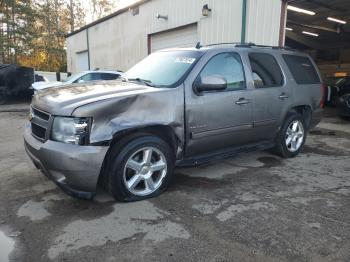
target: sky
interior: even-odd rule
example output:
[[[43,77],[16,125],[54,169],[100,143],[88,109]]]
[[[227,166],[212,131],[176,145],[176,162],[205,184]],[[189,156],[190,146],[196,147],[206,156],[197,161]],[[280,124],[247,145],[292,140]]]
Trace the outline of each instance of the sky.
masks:
[[[113,11],[117,11],[119,9],[123,8],[132,4],[139,1],[140,0],[115,0],[117,8]],[[90,23],[93,22],[93,18],[91,16],[91,12],[87,12],[86,23]],[[91,6],[90,1],[85,1],[87,0],[83,1],[82,1],[85,6],[86,11],[87,10],[90,10]]]

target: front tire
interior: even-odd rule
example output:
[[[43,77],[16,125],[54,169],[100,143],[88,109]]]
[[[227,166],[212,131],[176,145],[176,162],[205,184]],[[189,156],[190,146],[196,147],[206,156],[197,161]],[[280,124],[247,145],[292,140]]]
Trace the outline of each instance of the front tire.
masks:
[[[299,154],[303,147],[306,140],[307,134],[307,126],[304,119],[301,114],[294,112],[288,113],[288,115],[283,124],[281,129],[276,138],[276,145],[273,151],[280,156],[285,158],[289,158],[294,157]]]
[[[127,139],[118,143],[122,146],[115,145],[109,152],[106,170],[108,174],[108,187],[115,199],[126,202],[142,200],[154,197],[163,192],[168,186],[171,180],[173,173],[175,158],[170,146],[164,141],[156,136],[146,135]]]

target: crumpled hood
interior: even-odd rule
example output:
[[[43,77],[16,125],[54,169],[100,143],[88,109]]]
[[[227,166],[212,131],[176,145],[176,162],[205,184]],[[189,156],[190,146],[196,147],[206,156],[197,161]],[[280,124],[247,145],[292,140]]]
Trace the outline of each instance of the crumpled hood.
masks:
[[[54,87],[43,90],[34,95],[32,103],[34,107],[55,115],[71,115],[75,109],[81,106],[99,101],[136,95],[141,93],[158,92],[163,89],[140,85],[128,82],[116,81],[100,81],[95,83],[70,85],[62,87]]]

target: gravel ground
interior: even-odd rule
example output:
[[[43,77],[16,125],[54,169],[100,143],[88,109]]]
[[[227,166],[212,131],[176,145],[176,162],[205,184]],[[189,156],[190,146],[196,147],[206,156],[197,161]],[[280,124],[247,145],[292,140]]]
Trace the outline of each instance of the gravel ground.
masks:
[[[333,111],[328,111],[322,123],[309,136],[303,153],[293,159],[282,159],[266,152],[255,152],[196,168],[176,170],[176,177],[169,190],[160,196],[151,200],[133,203],[118,203],[101,190],[93,201],[85,201],[72,198],[64,194],[38,171],[34,167],[24,152],[22,134],[27,115],[28,104],[0,106],[0,262],[6,261],[8,254],[11,261],[207,261],[350,261],[350,123],[333,117]]]

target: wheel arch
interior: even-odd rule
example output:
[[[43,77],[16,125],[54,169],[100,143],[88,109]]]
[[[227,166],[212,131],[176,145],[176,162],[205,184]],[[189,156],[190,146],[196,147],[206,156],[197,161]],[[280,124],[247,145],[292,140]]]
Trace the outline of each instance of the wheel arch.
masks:
[[[308,129],[309,127],[311,122],[312,112],[312,107],[309,105],[294,105],[287,111],[283,119],[286,119],[290,113],[295,112],[300,114],[305,120],[305,122],[307,126]]]
[[[99,177],[99,184],[101,184],[107,188],[108,182],[108,178],[106,170],[107,162],[110,161],[109,157],[111,149],[118,144],[118,142],[124,141],[120,146],[122,147],[132,140],[138,137],[142,136],[153,135],[158,137],[164,140],[170,147],[174,153],[174,157],[182,156],[182,147],[180,138],[176,134],[174,130],[170,126],[159,124],[155,124],[153,125],[141,126],[130,128],[124,129],[119,131],[114,134],[112,139],[109,141],[108,146],[109,147],[104,159]]]

